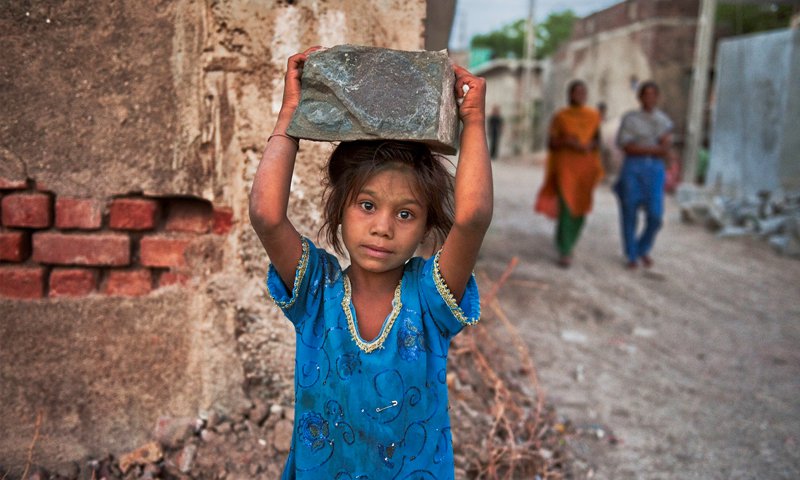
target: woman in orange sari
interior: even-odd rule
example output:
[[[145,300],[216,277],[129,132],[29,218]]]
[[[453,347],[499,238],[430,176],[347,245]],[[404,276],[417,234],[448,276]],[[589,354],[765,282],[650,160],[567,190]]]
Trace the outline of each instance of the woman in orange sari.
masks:
[[[579,80],[570,82],[568,89],[569,105],[556,113],[551,124],[548,143],[549,151],[545,179],[536,200],[535,210],[557,220],[555,239],[556,246],[559,252],[559,266],[568,267],[572,261],[572,252],[582,229],[586,215],[591,211],[593,190],[603,175],[599,152],[600,116],[598,111],[585,105],[588,92],[585,83]]]

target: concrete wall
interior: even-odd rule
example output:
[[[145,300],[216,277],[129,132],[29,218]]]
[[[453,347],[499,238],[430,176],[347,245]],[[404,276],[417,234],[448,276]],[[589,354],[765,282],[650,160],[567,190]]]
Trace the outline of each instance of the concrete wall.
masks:
[[[541,125],[538,136],[545,137],[549,120],[554,112],[566,104],[566,86],[573,79],[583,79],[588,85],[590,106],[604,101],[608,108],[604,130],[614,129],[625,112],[639,107],[636,95],[636,87],[640,81],[654,80],[660,85],[662,92],[662,108],[676,124],[676,141],[681,142],[685,127],[699,0],[628,0],[586,17],[577,22],[571,39],[553,56],[551,69],[544,86],[542,114],[546,120]],[[607,132],[606,136],[613,137],[613,132]]]
[[[519,155],[523,150],[523,125],[522,121],[523,105],[520,100],[523,96],[522,85],[525,76],[524,63],[518,60],[498,59],[483,65],[474,70],[475,74],[482,77],[486,80],[487,93],[486,102],[488,116],[494,106],[499,106],[504,121],[503,130],[499,144],[498,156]],[[535,101],[541,101],[543,72],[548,62],[537,62],[536,67],[532,73],[532,90],[530,94]],[[532,141],[529,134],[527,141]]]
[[[106,5],[87,2],[4,3],[0,10],[0,104],[4,105],[0,128],[0,339],[0,432],[0,462],[7,467],[24,464],[37,412],[44,414],[34,460],[43,464],[129,450],[147,440],[159,415],[195,415],[206,408],[230,411],[252,396],[292,401],[293,331],[264,295],[263,279],[268,261],[247,221],[247,195],[259,156],[279,110],[286,57],[309,46],[354,43],[404,49],[422,49],[425,0],[313,0],[301,2],[266,1],[127,0]],[[302,233],[315,237],[320,222],[319,173],[330,145],[302,143],[289,213]]]
[[[716,69],[716,96],[713,116],[710,165],[706,184],[728,197],[751,196],[762,190],[785,193],[800,191],[800,137],[796,134],[800,121],[800,101],[795,92],[800,91],[800,30],[783,30],[721,41],[718,47]]]

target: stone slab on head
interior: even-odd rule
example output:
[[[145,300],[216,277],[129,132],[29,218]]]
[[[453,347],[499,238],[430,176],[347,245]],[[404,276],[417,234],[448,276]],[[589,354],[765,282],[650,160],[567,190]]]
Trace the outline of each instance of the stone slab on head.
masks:
[[[418,141],[428,144],[433,150],[447,154],[455,154],[458,129],[458,114],[454,90],[455,76],[446,51],[403,51],[372,47],[349,45],[341,45],[311,53],[303,68],[301,100],[286,133],[304,139],[327,141],[341,141],[387,139]]]

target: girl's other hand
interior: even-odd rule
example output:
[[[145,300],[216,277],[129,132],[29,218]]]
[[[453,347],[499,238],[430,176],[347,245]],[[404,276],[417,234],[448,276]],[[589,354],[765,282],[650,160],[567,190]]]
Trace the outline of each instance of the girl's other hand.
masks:
[[[455,89],[456,91],[456,98],[462,100],[459,109],[459,115],[464,123],[479,122],[482,124],[485,122],[485,96],[486,88],[484,79],[473,75],[466,69],[457,65],[453,66],[456,77]],[[465,93],[464,88],[465,84],[469,88]]]
[[[310,53],[324,48],[320,46],[313,46],[303,52],[290,56],[287,63],[287,70],[285,76],[285,83],[281,109],[282,113],[291,115],[299,104],[301,96],[301,78],[304,65]]]

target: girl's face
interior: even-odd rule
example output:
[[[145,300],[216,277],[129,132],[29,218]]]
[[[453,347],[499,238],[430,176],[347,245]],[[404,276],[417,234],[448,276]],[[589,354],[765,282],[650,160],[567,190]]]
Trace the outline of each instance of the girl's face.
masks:
[[[351,269],[359,269],[372,273],[383,273],[401,269],[423,240],[426,233],[427,215],[427,207],[414,189],[414,177],[410,167],[396,164],[370,177],[360,191],[353,193],[353,202],[348,202],[342,215],[342,239],[351,261]]]

